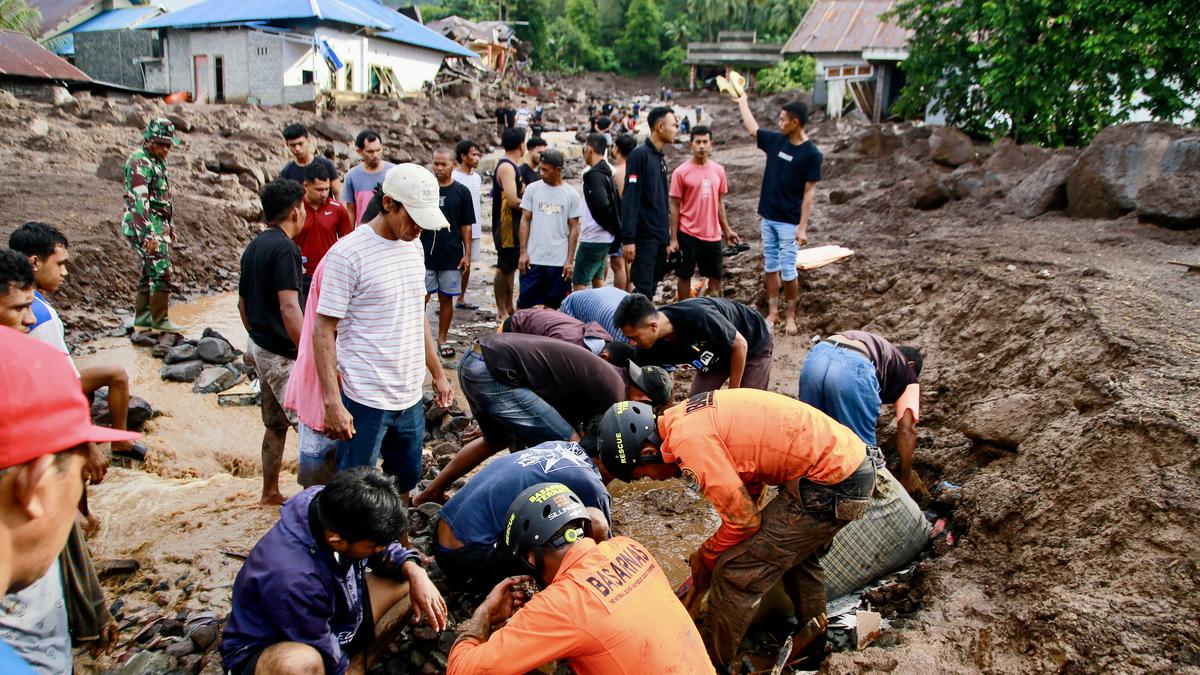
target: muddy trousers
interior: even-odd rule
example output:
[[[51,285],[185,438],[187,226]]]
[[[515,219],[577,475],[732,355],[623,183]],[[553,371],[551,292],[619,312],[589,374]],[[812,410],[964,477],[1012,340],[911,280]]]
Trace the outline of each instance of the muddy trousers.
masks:
[[[171,291],[173,284],[173,268],[170,258],[170,245],[167,238],[150,233],[145,236],[126,236],[127,242],[139,256],[141,263],[141,268],[138,286],[139,292],[150,292]]]
[[[720,668],[732,664],[739,645],[764,594],[781,580],[795,607],[796,617],[800,626],[825,611],[826,599],[820,556],[827,552],[835,535],[850,521],[862,516],[874,485],[875,472],[874,463],[867,459],[848,479],[836,485],[824,486],[802,480],[795,491],[784,489],[762,511],[760,529],[753,536],[722,554],[716,564],[708,597],[708,611],[702,633],[710,658]],[[852,517],[838,519],[837,514]]]

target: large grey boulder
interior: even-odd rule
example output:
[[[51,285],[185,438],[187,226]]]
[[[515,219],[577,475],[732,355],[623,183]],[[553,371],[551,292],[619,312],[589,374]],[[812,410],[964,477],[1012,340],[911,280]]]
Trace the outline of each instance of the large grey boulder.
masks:
[[[197,345],[190,343],[182,343],[174,347],[169,350],[164,357],[164,363],[169,364],[181,363],[187,361],[191,361],[200,358]]]
[[[1137,194],[1137,214],[1140,220],[1176,229],[1192,229],[1200,227],[1200,173],[1171,173],[1163,173],[1140,188]]]
[[[199,360],[191,361],[163,366],[160,370],[160,374],[161,378],[168,381],[183,382],[192,382],[196,380],[204,367],[204,363]]]
[[[1139,190],[1163,173],[1200,173],[1200,141],[1192,130],[1165,123],[1127,123],[1107,128],[1100,132],[1082,153],[1067,179],[1067,211],[1071,216],[1113,219],[1137,209]]]
[[[352,129],[334,118],[323,118],[313,125],[313,131],[333,141],[351,142],[355,139],[355,135]]]
[[[220,393],[237,385],[240,381],[242,376],[240,372],[228,366],[211,366],[203,369],[193,384],[193,391],[200,394]]]
[[[1007,200],[1011,208],[1021,217],[1029,219],[1050,211],[1063,209],[1067,203],[1067,178],[1077,161],[1077,154],[1072,151],[1059,151],[1032,173],[1020,181],[1009,193]]]
[[[199,357],[204,361],[211,364],[224,364],[233,361],[236,357],[234,350],[230,344],[222,339],[214,337],[204,337],[199,342],[197,348]]]
[[[976,158],[976,152],[971,138],[963,132],[953,127],[939,126],[934,127],[929,139],[930,159],[939,164],[952,167],[957,167],[972,161]]]

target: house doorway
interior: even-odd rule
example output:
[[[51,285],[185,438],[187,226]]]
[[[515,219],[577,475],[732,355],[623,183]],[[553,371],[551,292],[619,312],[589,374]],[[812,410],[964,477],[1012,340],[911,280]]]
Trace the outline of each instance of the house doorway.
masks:
[[[214,86],[215,102],[225,102],[224,74],[223,61],[223,56],[214,56],[214,78],[215,82]]]
[[[193,100],[197,102],[208,102],[208,59],[207,55],[196,55],[193,57],[194,63],[194,95]]]

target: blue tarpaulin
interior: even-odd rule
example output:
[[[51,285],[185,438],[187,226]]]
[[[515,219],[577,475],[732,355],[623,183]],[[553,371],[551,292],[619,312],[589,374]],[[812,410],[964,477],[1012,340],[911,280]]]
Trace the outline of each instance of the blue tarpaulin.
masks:
[[[319,47],[321,55],[327,60],[334,71],[340,70],[344,65],[327,41],[321,39]]]

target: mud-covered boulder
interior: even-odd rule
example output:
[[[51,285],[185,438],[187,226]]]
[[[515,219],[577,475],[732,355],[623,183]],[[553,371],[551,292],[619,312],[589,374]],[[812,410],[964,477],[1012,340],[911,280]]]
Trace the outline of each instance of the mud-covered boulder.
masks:
[[[1172,228],[1183,229],[1192,229],[1200,227],[1200,173],[1171,173],[1163,173],[1141,187],[1137,194],[1137,214],[1140,220]]]
[[[1016,174],[1018,180],[1033,171],[1051,157],[1051,151],[1032,145],[1021,145],[1006,137],[999,140],[992,149],[992,153],[983,163],[983,167],[992,173],[1003,176]]]
[[[196,360],[163,366],[160,370],[160,377],[165,380],[170,381],[190,383],[196,380],[204,367],[204,363],[199,360]]]
[[[313,131],[330,140],[350,143],[354,141],[356,135],[352,129],[335,118],[331,118],[327,117],[319,120],[313,126]]]
[[[168,364],[172,364],[195,360],[199,358],[199,353],[196,344],[190,343],[183,343],[169,349],[164,358],[164,363]]]
[[[930,159],[939,164],[952,167],[957,167],[972,161],[977,157],[973,142],[969,136],[956,128],[944,126],[936,126],[933,130],[929,138]]]
[[[1054,417],[1053,406],[1047,406],[1046,401],[1033,393],[1019,392],[977,402],[962,418],[959,424],[959,431],[972,441],[1009,450],[1016,450],[1025,439],[1042,429],[1047,419]]]
[[[889,129],[874,126],[858,137],[856,144],[859,152],[864,155],[875,158],[889,156],[904,146],[904,139],[897,135]]]
[[[240,382],[242,375],[240,371],[229,365],[211,366],[203,369],[193,384],[193,391],[200,394],[219,393],[234,387]]]
[[[1185,173],[1200,172],[1200,151],[1194,131],[1166,123],[1134,123],[1110,127],[1102,130],[1082,153],[1067,179],[1067,211],[1071,216],[1113,219],[1135,210],[1138,205],[1138,194],[1142,187],[1153,181],[1162,173]]]
[[[97,166],[95,175],[99,178],[110,181],[119,182],[124,182],[124,167],[126,159],[120,154],[110,153],[103,156]]]
[[[923,210],[931,210],[939,208],[949,201],[951,197],[951,193],[945,182],[933,173],[926,173],[913,177],[910,195],[910,205],[915,208]]]
[[[236,355],[231,345],[225,340],[215,337],[202,337],[197,346],[198,355],[204,362],[217,365],[229,363],[235,359]]]
[[[134,431],[140,431],[145,423],[158,414],[146,400],[136,396],[130,396],[126,420],[127,429]],[[104,426],[112,426],[111,412],[108,401],[108,387],[103,387],[94,392],[91,412],[94,423]]]
[[[1067,203],[1067,178],[1075,164],[1077,157],[1076,153],[1071,151],[1060,151],[1023,179],[1010,191],[1007,200],[1010,207],[1022,218],[1033,218],[1049,211],[1064,209]]]

